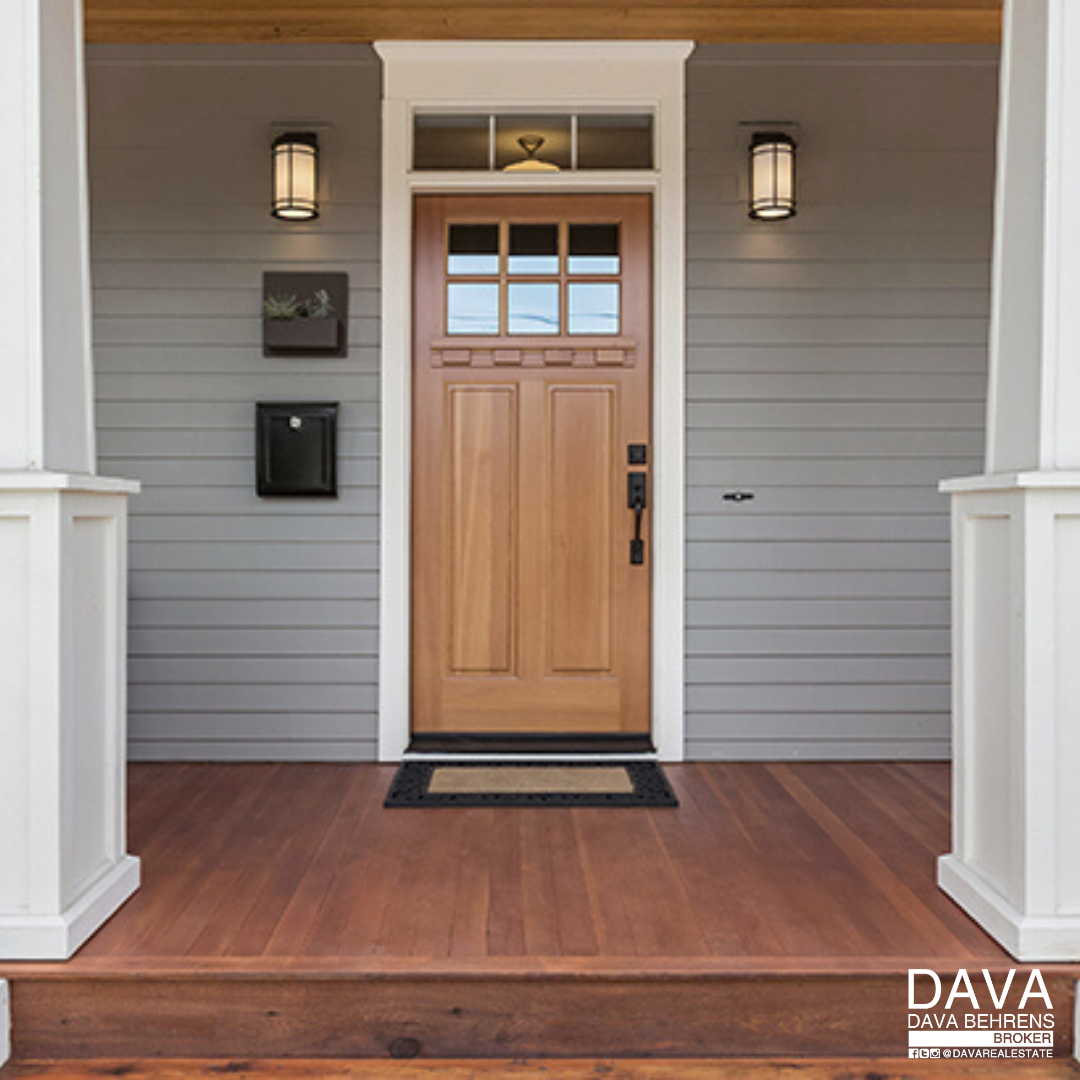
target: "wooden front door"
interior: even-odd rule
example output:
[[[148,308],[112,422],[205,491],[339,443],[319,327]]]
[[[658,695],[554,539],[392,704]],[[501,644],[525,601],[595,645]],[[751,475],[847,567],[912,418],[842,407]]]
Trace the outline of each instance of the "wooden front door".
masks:
[[[416,200],[415,243],[412,579],[412,729],[418,733],[648,733],[650,725],[650,523],[651,198],[638,195],[538,196],[424,196]],[[644,486],[647,506],[639,512],[630,506],[630,484]],[[639,518],[641,543],[633,545]]]

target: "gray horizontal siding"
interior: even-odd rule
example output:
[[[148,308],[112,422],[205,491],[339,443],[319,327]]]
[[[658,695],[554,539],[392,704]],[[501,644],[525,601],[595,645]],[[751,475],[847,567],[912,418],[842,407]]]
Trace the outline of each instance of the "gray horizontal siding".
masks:
[[[144,493],[132,501],[131,539],[130,752],[135,759],[369,759],[374,757],[377,683],[379,68],[370,49],[92,49],[89,74],[96,380],[101,468],[143,481]],[[339,400],[339,500],[259,500],[254,493],[254,401]],[[335,360],[264,358],[261,354],[261,274],[266,269],[345,270],[350,276],[349,357]],[[296,226],[279,225],[267,214],[270,124],[297,117],[330,125],[321,140],[329,195],[319,222]]]
[[[308,600],[279,599],[276,595],[243,599],[167,598],[158,600],[137,596],[132,597],[131,610],[133,640],[137,639],[139,629],[213,629],[229,635],[256,629],[297,630],[367,627],[377,626],[377,601],[321,600],[317,605]]]
[[[688,72],[688,355],[687,692],[689,756],[702,759],[942,757],[949,753],[949,561],[947,501],[935,491],[939,480],[979,469],[983,445],[996,75],[992,54],[979,50],[908,50],[867,52],[708,47],[695,52]],[[761,117],[800,123],[800,214],[781,226],[751,224],[745,213],[745,153],[738,145],[739,122]],[[755,500],[734,505],[721,497],[734,488],[754,491]]]
[[[948,738],[923,739],[911,734],[896,734],[906,717],[894,717],[894,728],[889,737],[876,740],[843,736],[832,738],[820,731],[811,739],[764,737],[758,740],[735,738],[699,740],[694,743],[693,756],[695,760],[759,761],[764,760],[945,760],[949,758],[951,745]],[[811,715],[802,719],[809,725],[821,725],[820,719]]]
[[[995,80],[991,54],[979,50],[707,49],[696,51],[688,72],[687,753],[695,758],[938,757],[948,754],[948,508],[935,483],[978,468],[983,442]],[[131,735],[133,756],[145,759],[363,759],[375,756],[378,564],[378,67],[367,48],[93,49],[90,82],[97,397],[102,469],[143,480],[131,522]],[[253,493],[252,406],[257,399],[341,400],[339,501],[261,501]],[[258,307],[263,269],[345,269],[351,276],[348,360],[280,360],[260,356]],[[268,125],[294,116],[332,124],[322,141],[330,191],[323,220],[299,227],[274,224],[266,212]],[[800,121],[801,216],[773,228],[748,224],[738,122],[761,116]],[[733,488],[754,490],[755,500],[736,507],[720,497]]]
[[[374,760],[377,756],[377,745],[374,739],[370,741],[321,739],[316,741],[308,737],[271,739],[254,737],[242,737],[234,739],[187,738],[176,740],[160,738],[142,739],[133,735],[129,741],[129,754],[134,761],[200,761],[211,760],[225,762],[274,761],[341,761]]]

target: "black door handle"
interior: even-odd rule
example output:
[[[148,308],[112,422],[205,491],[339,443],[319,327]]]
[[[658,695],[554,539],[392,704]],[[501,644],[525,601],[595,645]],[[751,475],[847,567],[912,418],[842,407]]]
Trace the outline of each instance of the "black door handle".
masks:
[[[644,565],[644,541],[641,535],[643,513],[647,506],[647,474],[643,472],[633,472],[628,474],[628,507],[634,511],[635,517],[635,533],[630,545],[630,565]]]

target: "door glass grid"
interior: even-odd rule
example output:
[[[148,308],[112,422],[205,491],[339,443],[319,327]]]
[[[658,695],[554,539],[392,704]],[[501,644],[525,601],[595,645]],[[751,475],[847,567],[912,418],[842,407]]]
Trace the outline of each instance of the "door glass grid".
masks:
[[[448,226],[446,254],[446,333],[451,336],[617,336],[621,331],[621,230],[618,223],[455,222]]]

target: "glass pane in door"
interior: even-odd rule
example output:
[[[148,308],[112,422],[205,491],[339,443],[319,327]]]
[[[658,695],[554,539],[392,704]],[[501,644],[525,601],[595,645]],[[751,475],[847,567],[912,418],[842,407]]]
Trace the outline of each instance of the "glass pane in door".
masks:
[[[556,275],[559,271],[558,224],[512,224],[510,228],[509,243],[508,273],[512,275]]]
[[[510,334],[531,335],[560,333],[559,288],[558,283],[511,283],[508,288],[508,330]]]
[[[447,333],[451,335],[494,335],[499,333],[499,283],[455,283],[447,285]]]
[[[499,229],[497,224],[451,224],[449,228],[448,247],[448,274],[453,275],[497,275],[499,271]]]
[[[620,333],[620,286],[618,282],[586,283],[571,282],[568,288],[568,333],[575,334],[616,335]]]
[[[569,232],[568,272],[573,275],[616,275],[620,273],[619,224],[591,224],[570,224]]]

